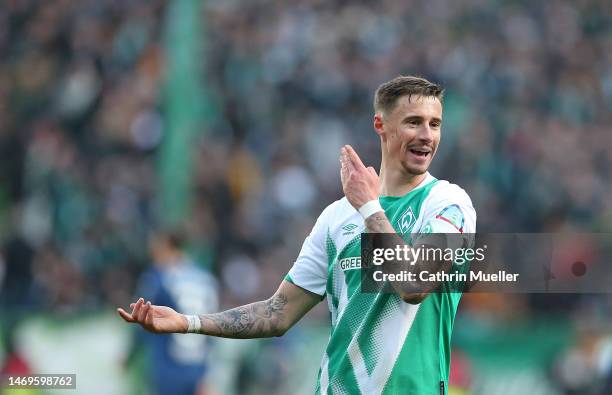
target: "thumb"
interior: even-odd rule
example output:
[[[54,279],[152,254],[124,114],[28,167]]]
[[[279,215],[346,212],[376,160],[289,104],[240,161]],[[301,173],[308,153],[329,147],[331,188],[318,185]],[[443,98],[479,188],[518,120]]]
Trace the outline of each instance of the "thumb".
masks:
[[[116,310],[121,317],[127,322],[133,323],[136,322],[132,316],[131,314],[127,313],[124,309],[120,308],[116,308],[118,309]]]

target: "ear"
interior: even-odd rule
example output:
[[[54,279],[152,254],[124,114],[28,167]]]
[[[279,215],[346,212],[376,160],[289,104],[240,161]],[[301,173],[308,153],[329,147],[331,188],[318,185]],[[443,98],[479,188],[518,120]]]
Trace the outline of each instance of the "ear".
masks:
[[[373,121],[373,126],[375,131],[379,137],[384,137],[385,135],[383,117],[382,119],[382,114],[378,113],[377,112],[374,116]]]

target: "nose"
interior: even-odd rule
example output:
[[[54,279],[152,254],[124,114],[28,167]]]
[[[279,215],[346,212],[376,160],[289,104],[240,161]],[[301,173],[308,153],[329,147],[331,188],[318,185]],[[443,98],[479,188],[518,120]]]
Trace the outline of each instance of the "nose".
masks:
[[[434,132],[428,123],[422,125],[422,126],[419,130],[418,138],[422,143],[429,144],[433,142],[433,138]]]

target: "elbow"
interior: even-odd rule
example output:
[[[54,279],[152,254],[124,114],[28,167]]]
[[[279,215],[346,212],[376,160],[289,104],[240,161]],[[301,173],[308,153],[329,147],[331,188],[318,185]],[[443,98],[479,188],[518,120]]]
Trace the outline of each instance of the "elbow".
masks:
[[[276,328],[273,334],[274,337],[281,337],[288,331],[289,327],[284,326],[280,326]]]
[[[419,304],[427,297],[427,293],[402,293],[400,296],[403,301],[410,304],[415,305]]]
[[[274,326],[273,337],[281,337],[290,329],[292,325],[283,321],[281,321],[275,325]]]

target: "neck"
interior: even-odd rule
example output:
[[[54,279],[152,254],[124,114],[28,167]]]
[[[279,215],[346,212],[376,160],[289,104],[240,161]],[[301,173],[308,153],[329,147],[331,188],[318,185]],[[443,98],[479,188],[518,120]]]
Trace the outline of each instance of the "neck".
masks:
[[[183,261],[185,257],[183,253],[179,251],[167,251],[159,260],[160,264],[165,267],[171,267],[175,266]]]
[[[393,169],[386,167],[384,161],[382,162],[380,170],[380,196],[402,196],[408,193],[418,186],[427,176],[427,173],[415,175],[407,173],[398,169]]]

